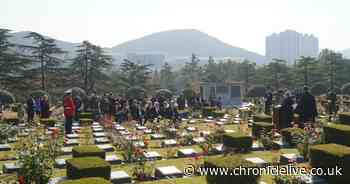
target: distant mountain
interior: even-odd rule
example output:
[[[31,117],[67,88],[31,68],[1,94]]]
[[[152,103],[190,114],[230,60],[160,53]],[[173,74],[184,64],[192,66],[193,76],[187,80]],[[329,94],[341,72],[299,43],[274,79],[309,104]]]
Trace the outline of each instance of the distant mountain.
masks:
[[[342,53],[344,56],[345,57],[350,59],[350,49],[345,49],[347,50],[343,50]]]
[[[112,52],[121,54],[134,53],[160,53],[164,54],[168,57],[176,58],[185,57],[189,57],[193,53],[201,57],[205,57],[212,56],[217,58],[228,57],[239,58],[243,58],[260,63],[258,64],[264,63],[265,57],[256,53],[248,51],[244,49],[232,46],[223,42],[218,39],[200,31],[192,29],[184,29],[182,30],[173,30],[156,33],[137,39],[125,42],[112,48]]]

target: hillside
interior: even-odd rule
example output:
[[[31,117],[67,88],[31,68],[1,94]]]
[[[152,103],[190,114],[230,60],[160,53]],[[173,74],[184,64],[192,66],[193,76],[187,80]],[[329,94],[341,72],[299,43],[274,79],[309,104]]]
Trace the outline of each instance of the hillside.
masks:
[[[151,34],[135,40],[128,41],[112,48],[113,53],[127,54],[128,53],[147,53],[151,52],[162,53],[169,57],[189,57],[193,52],[201,57],[215,56],[213,57],[224,57],[245,58],[260,63],[264,63],[264,56],[248,51],[244,49],[232,46],[221,41],[216,38],[209,35],[200,31],[191,29],[186,29],[184,30],[175,30],[167,31]]]

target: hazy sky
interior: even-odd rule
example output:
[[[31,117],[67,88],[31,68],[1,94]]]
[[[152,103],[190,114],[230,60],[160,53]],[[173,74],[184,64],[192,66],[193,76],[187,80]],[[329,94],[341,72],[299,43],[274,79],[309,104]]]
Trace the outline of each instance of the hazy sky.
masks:
[[[350,0],[344,0],[0,0],[0,27],[20,31],[26,30],[35,31],[62,40],[74,42],[80,42],[84,40],[89,40],[96,44],[107,47],[111,46],[152,33],[172,29],[178,29],[191,28],[200,30],[218,38],[226,43],[264,54],[265,50],[265,37],[274,32],[278,32],[290,29],[305,33],[311,33],[319,38],[321,48],[329,48],[340,50],[350,47],[350,25],[349,21],[350,15]]]

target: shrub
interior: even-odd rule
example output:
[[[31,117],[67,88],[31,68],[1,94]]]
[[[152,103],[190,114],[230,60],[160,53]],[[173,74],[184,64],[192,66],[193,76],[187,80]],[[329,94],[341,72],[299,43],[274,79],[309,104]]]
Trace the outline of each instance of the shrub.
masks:
[[[90,112],[84,112],[80,113],[79,117],[81,118],[79,119],[93,119],[93,114]]]
[[[111,170],[111,166],[108,162],[104,160],[99,157],[83,157],[79,158],[76,158],[70,159],[66,161],[67,165],[67,177],[70,179],[77,179],[89,177],[99,177],[104,178],[108,180],[110,179]]]
[[[310,91],[311,93],[312,94],[316,96],[321,96],[319,95],[326,94],[327,92],[327,87],[326,85],[322,83],[317,83],[319,84],[316,84],[312,87]]]
[[[211,157],[207,158],[204,162],[204,167],[207,168],[230,168],[231,171],[235,168],[241,167],[246,168],[252,168],[256,167],[255,165],[244,160],[241,155],[235,155],[233,156],[227,156]],[[252,173],[249,174],[251,175],[243,175],[245,174],[239,175],[207,175],[206,178],[208,184],[230,184],[234,183],[245,184],[257,184],[260,176],[252,175]]]
[[[321,145],[316,145],[311,147],[310,150],[310,163],[313,168],[323,168],[323,171],[327,171],[327,169],[332,168],[342,168],[341,172],[342,174],[341,176],[337,175],[331,176],[322,176],[322,175],[319,177],[324,177],[327,181],[327,183],[330,183],[345,184],[349,183],[350,177],[349,173],[350,165],[350,148],[346,146],[334,144],[325,144]]]
[[[261,133],[263,133],[262,131],[266,132],[270,132],[274,127],[275,126],[271,123],[263,122],[254,122],[252,128],[252,132],[253,136],[258,137],[259,137]]]
[[[244,135],[240,133],[234,133],[232,134],[224,134],[223,137],[223,143],[225,147],[228,147],[240,150],[244,150],[245,151],[249,150],[252,146],[252,137],[250,136]]]
[[[212,111],[212,116],[215,118],[221,118],[225,116],[223,115],[227,114],[223,111],[214,111],[213,113]]]
[[[91,125],[93,123],[93,119],[80,119],[80,124],[83,125]]]
[[[62,184],[112,184],[111,182],[106,180],[102,178],[98,178],[90,177],[92,178],[87,178],[75,180],[68,180],[61,183]]]
[[[87,145],[83,146],[77,146],[72,149],[73,158],[74,157],[99,157],[103,159],[105,159],[106,155],[106,152],[98,147],[94,145]]]
[[[15,102],[15,98],[13,94],[8,91],[4,90],[0,90],[0,100],[2,103],[3,104],[10,104]]]
[[[202,109],[202,113],[203,117],[212,116],[213,116],[213,111],[214,113],[215,109],[214,107],[205,107]]]
[[[48,127],[54,127],[57,121],[55,120],[57,119],[53,119],[49,118],[51,119],[40,119],[40,124],[42,124]]]
[[[347,125],[335,124],[324,125],[324,134],[325,142],[328,143],[334,143],[343,145],[350,146],[350,126]]]
[[[339,121],[341,124],[345,124],[350,125],[350,112],[343,112],[338,114],[339,116]]]
[[[291,146],[295,146],[304,138],[305,134],[305,133],[304,129],[298,128],[286,128],[281,130],[282,140]]]
[[[263,114],[259,114],[261,115],[254,115],[253,117],[253,121],[256,122],[263,122],[272,123],[272,116],[267,115]]]

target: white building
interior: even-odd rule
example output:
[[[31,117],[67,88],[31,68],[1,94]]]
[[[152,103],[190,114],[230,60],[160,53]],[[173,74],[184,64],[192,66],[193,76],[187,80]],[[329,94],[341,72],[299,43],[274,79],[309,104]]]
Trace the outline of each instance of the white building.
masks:
[[[268,63],[274,59],[279,59],[286,60],[288,64],[293,64],[297,58],[298,60],[302,56],[306,56],[315,57],[318,55],[319,49],[319,45],[318,38],[312,35],[298,33],[298,32],[290,30],[285,31],[277,34],[275,33],[271,35],[266,37],[266,58]]]

